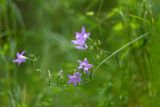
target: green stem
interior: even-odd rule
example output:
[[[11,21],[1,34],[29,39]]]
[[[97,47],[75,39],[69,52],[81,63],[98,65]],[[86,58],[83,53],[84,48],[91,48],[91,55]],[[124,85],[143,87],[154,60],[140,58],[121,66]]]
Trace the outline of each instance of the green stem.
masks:
[[[98,64],[94,71],[91,73],[90,78],[90,79],[85,81],[80,84],[76,85],[78,86],[81,86],[89,82],[90,82],[91,79],[93,75],[102,64],[103,64],[113,56],[115,55],[122,50],[132,44],[140,39],[141,39],[146,36],[148,35],[148,33],[144,33],[146,34],[143,34],[136,38],[130,42],[126,44],[114,52],[109,56],[105,58],[102,62]],[[51,83],[48,85],[54,86],[67,87],[75,87],[72,85],[59,85],[58,83],[58,79],[60,78],[57,78],[57,84],[51,84]]]
[[[143,34],[140,36],[136,38],[130,42],[126,44],[114,52],[109,56],[104,59],[101,63],[99,63],[93,72],[92,75],[96,72],[98,68],[108,60],[113,56],[115,55],[122,50],[132,44],[140,39],[141,39],[146,36],[148,35],[148,33],[144,33],[146,34]]]
[[[102,64],[103,64],[113,56],[115,55],[122,50],[132,44],[140,39],[141,39],[146,36],[148,35],[148,33],[144,33],[146,34],[143,34],[140,36],[136,38],[130,42],[126,44],[114,52],[109,56],[105,58],[102,62],[98,64],[94,71],[92,73],[89,80],[85,81],[78,85],[76,86],[81,86],[89,82],[90,82],[91,79],[93,75]],[[72,85],[59,85],[55,84],[57,85],[51,85],[54,86],[67,87],[75,87]]]

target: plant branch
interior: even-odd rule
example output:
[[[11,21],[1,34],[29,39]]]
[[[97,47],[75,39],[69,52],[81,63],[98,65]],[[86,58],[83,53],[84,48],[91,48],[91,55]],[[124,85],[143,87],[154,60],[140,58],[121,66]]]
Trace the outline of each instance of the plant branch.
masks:
[[[114,52],[109,56],[104,59],[101,63],[99,63],[93,72],[92,75],[96,72],[101,65],[102,65],[113,56],[115,55],[125,48],[137,41],[148,35],[148,31],[147,33],[141,35],[130,42],[126,44]]]

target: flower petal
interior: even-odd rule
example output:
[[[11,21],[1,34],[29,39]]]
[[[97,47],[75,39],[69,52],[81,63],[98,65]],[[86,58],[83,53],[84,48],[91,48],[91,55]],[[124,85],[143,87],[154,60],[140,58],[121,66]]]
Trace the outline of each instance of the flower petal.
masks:
[[[20,59],[16,59],[11,62],[21,62],[21,60]]]
[[[83,26],[81,30],[81,33],[86,33],[85,27]]]
[[[82,50],[86,50],[88,48],[81,46],[75,46],[76,48]]]
[[[18,57],[20,57],[21,55],[18,51],[16,55]]]
[[[25,54],[25,51],[22,51],[21,55]]]
[[[72,43],[76,45],[78,45],[80,43],[76,40],[72,40]]]

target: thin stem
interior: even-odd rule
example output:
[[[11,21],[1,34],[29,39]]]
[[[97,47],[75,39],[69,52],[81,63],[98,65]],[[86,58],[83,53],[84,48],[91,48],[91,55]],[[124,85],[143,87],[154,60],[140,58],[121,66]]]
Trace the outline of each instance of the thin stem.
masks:
[[[140,36],[136,38],[130,42],[126,44],[114,52],[109,56],[107,57],[100,63],[98,65],[93,72],[92,75],[96,72],[98,68],[108,60],[113,56],[115,55],[122,50],[135,42],[144,37],[148,35],[148,33],[144,33],[146,34],[143,34]]]
[[[41,70],[41,69],[36,68],[36,67],[31,59],[27,58],[29,59],[34,70],[39,73],[40,77],[45,80],[46,80],[47,77],[43,76],[45,75]],[[48,79],[49,79],[49,78],[48,77]],[[50,81],[49,80],[49,82],[50,82]]]
[[[103,0],[101,0],[100,3],[97,15],[99,16],[100,12],[102,8],[103,2]]]
[[[136,38],[130,42],[126,44],[114,52],[109,56],[104,59],[101,63],[100,62],[92,73],[91,71],[90,79],[89,79],[85,81],[80,84],[76,85],[78,86],[81,86],[91,81],[91,79],[93,75],[102,64],[103,64],[113,56],[118,54],[116,53],[118,53],[125,48],[132,44],[140,39],[141,39],[146,36],[148,35],[148,33],[144,33],[146,34],[143,34]],[[76,87],[73,85],[59,85],[58,82],[59,78],[57,78],[57,83],[55,84],[51,84],[50,80],[49,82],[49,86],[53,86],[66,87]],[[34,68],[35,68],[34,64],[33,67]]]
[[[93,75],[102,64],[103,64],[113,56],[115,55],[122,50],[132,44],[140,39],[141,39],[146,36],[148,35],[148,33],[144,33],[146,34],[143,34],[140,36],[136,38],[130,42],[126,44],[114,52],[109,56],[105,58],[102,62],[98,64],[94,71],[92,73],[91,72],[90,79],[83,82],[82,83],[77,85],[77,86],[81,86],[89,82],[90,82],[91,79]],[[72,85],[59,85],[55,84],[57,85],[51,85],[54,86],[67,87],[75,87]]]
[[[59,85],[55,84],[51,84],[50,86],[54,86],[65,87],[76,87],[73,85],[61,85],[57,84]],[[90,80],[91,79],[87,80],[77,85],[77,86],[81,86],[89,82]]]

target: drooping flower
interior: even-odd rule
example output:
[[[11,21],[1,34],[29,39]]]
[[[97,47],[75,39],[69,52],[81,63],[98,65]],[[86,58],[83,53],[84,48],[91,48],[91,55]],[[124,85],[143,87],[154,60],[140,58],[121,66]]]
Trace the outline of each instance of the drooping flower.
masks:
[[[24,57],[25,51],[24,51],[20,53],[18,51],[16,55],[18,57],[14,60],[13,61],[13,62],[18,63],[18,67],[21,63],[26,62],[27,57],[25,55]]]
[[[75,33],[76,37],[76,40],[72,40],[72,43],[76,45],[75,47],[78,49],[84,50],[88,48],[87,43],[86,45],[86,41],[90,34],[89,32],[86,32],[85,27],[82,27],[81,32],[77,32]]]
[[[68,75],[69,80],[68,83],[69,84],[73,83],[74,86],[78,86],[76,85],[81,82],[81,74],[79,72],[75,72],[74,75]]]
[[[86,59],[85,57],[84,61],[78,60],[79,64],[79,65],[78,69],[82,69],[85,73],[90,73],[88,72],[89,70],[89,69],[93,67],[93,65],[88,63],[87,57]]]

